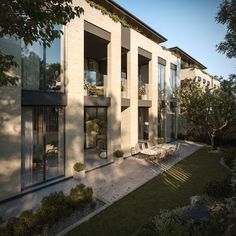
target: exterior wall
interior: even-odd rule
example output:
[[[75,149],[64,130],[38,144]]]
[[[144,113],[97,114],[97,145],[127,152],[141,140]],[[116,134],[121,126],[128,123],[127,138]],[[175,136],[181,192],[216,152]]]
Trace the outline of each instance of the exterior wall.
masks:
[[[189,68],[185,69],[181,69],[181,74],[180,72],[181,80],[192,78],[190,79],[195,79],[197,77],[201,77],[200,86],[204,88],[204,86],[205,88],[207,83],[209,80],[210,85],[209,88],[214,88],[215,85],[217,89],[220,85],[220,82],[218,80],[214,79],[208,75],[204,73],[200,70],[195,68]],[[206,83],[204,85],[203,80],[204,78],[206,81]]]
[[[0,87],[0,98],[1,96],[0,104],[0,148],[1,152],[0,159],[0,184],[1,188],[0,201],[4,199],[8,198],[20,193],[21,189],[21,122],[21,89],[20,82],[18,86],[8,86]],[[4,38],[0,40],[0,50],[4,53],[10,54],[16,57],[15,59],[19,66],[18,68],[12,70],[10,73],[20,76],[19,72],[20,70],[20,42],[16,42],[14,39]]]
[[[142,48],[152,54],[152,58],[149,62],[149,98],[152,102],[152,106],[149,109],[149,139],[157,143],[158,103],[158,55],[167,61],[165,74],[166,84],[169,85],[170,77],[170,63],[177,65],[177,74],[179,74],[180,64],[180,60],[156,43],[137,32],[131,29],[130,32],[130,50],[127,54],[127,82],[128,96],[130,99],[130,106],[125,109],[121,112],[121,27],[120,23],[116,23],[107,16],[102,14],[99,10],[90,7],[85,0],[74,1],[76,5],[80,5],[84,10],[84,14],[79,18],[72,20],[65,28],[64,52],[65,58],[65,91],[67,96],[67,100],[65,126],[65,175],[69,177],[73,171],[73,166],[75,162],[84,162],[84,20],[97,26],[111,34],[111,40],[107,48],[107,94],[111,99],[111,104],[108,108],[108,160],[112,161],[112,154],[115,150],[120,149],[124,150],[129,156],[131,147],[136,145],[138,141],[138,48]],[[0,93],[1,97],[0,106],[1,127],[0,140],[1,155],[0,160],[0,183],[2,190],[0,200],[5,199],[18,194],[21,192],[21,86],[14,87],[0,88]],[[20,47],[12,41],[12,52],[17,53],[18,62],[20,62]]]

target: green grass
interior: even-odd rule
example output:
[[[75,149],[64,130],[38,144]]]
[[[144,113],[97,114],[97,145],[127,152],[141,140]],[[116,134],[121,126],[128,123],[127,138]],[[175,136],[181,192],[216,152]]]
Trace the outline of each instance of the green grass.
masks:
[[[202,194],[205,183],[211,180],[218,180],[224,178],[229,172],[227,169],[219,164],[220,156],[219,154],[209,154],[208,150],[205,146],[164,173],[154,178],[150,181],[114,204],[102,212],[76,228],[66,235],[91,236],[119,236],[117,235],[127,236],[131,235],[150,220],[152,216],[158,214],[160,209],[169,209],[188,204],[191,196],[198,194]]]

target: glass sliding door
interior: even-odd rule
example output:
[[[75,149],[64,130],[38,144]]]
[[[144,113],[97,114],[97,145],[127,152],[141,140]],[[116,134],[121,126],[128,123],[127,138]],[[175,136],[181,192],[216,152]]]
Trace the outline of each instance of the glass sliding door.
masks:
[[[63,130],[64,124],[64,117],[63,110],[60,108],[50,107],[46,109],[46,125],[45,146],[45,153],[46,179],[50,179],[64,174],[64,128]]]
[[[141,140],[148,140],[149,138],[149,109],[147,108],[142,107],[138,108],[138,139]]]
[[[37,184],[42,182],[44,178],[44,160],[43,155],[44,157],[43,146],[43,116],[42,109],[35,109],[31,107],[23,107],[22,110],[22,188]]]
[[[86,107],[85,110],[85,149],[104,150],[106,150],[107,142],[107,109],[103,107]]]
[[[21,151],[22,159],[22,189],[41,183],[53,178],[64,175],[64,107],[43,107],[39,106],[37,107],[22,107],[22,153]]]

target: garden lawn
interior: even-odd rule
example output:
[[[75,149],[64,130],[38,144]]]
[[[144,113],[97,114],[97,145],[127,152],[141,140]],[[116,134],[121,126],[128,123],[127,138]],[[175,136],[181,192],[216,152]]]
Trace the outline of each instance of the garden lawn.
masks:
[[[162,174],[159,175],[136,190],[129,194],[106,209],[86,222],[82,224],[67,234],[67,235],[90,236],[116,236],[120,235],[125,236],[129,236],[135,234],[140,227],[149,222],[153,215],[157,215],[161,209],[170,209],[188,204],[189,204],[191,196],[195,195],[202,194],[204,186],[208,181],[223,179],[229,172],[229,170],[222,166],[219,162],[221,155],[217,154],[208,153],[208,148],[204,147],[177,164]]]

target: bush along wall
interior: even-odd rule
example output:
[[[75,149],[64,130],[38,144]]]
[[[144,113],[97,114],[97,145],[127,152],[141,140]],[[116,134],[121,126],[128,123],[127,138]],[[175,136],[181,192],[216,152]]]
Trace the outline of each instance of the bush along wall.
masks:
[[[45,197],[41,201],[41,207],[34,212],[31,210],[25,211],[18,217],[13,217],[8,220],[5,226],[0,228],[0,236],[20,236],[31,235],[29,236],[43,235],[43,231],[48,228],[50,228],[56,223],[57,223],[73,214],[74,212],[81,211],[86,207],[95,207],[96,202],[93,197],[93,191],[91,187],[86,187],[82,183],[76,187],[72,188],[69,195],[65,195],[62,191],[58,192],[54,192]]]

